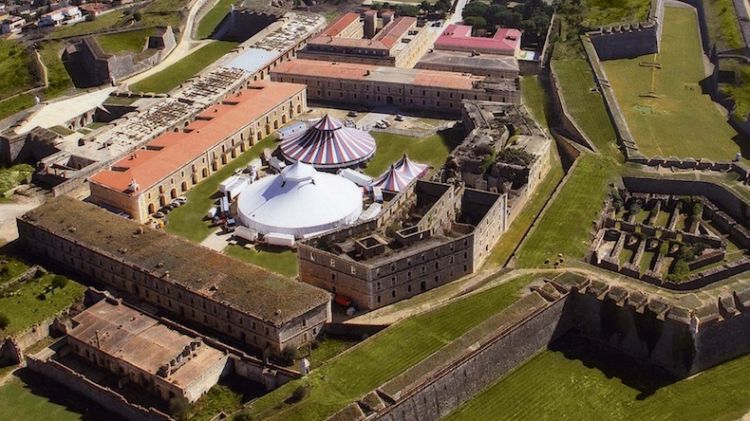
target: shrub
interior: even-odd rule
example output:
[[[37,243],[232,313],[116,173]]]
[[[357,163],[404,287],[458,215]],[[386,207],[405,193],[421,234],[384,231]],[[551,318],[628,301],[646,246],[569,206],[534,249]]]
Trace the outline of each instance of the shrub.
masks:
[[[132,16],[134,21],[138,22],[142,20],[142,16],[141,12],[137,11],[135,12],[134,12]]]
[[[293,365],[296,354],[296,350],[293,346],[288,346],[283,349],[281,354],[279,358],[279,362],[283,365]]]
[[[238,414],[234,416],[234,421],[252,421],[253,417],[246,411],[248,410],[243,410],[238,413]]]
[[[297,386],[299,387],[295,388],[289,400],[294,403],[300,401],[306,397],[308,393],[308,388],[305,386]]]
[[[10,320],[8,316],[3,313],[0,313],[0,330],[3,330],[10,324]]]
[[[188,416],[189,408],[189,404],[183,399],[178,398],[174,398],[169,400],[169,411],[176,419],[181,420],[186,420]]]
[[[51,285],[55,288],[61,289],[65,288],[68,284],[68,280],[65,276],[59,275],[55,275],[52,281]]]
[[[320,341],[317,339],[316,339],[311,342],[311,348],[314,349],[318,349],[320,345]]]

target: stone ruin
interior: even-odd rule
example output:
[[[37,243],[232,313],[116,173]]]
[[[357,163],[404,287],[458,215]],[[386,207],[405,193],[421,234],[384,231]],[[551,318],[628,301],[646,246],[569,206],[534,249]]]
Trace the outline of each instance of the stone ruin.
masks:
[[[732,277],[750,269],[750,260],[747,256],[747,248],[750,244],[750,231],[705,197],[637,192],[624,189],[613,189],[597,224],[597,231],[590,248],[590,262],[595,265],[649,283],[676,290],[693,290]]]
[[[462,183],[474,189],[508,194],[510,206],[519,209],[540,180],[546,175],[550,167],[550,150],[553,146],[551,141],[522,105],[482,101],[464,101],[463,122],[467,134],[463,142],[451,152],[439,174],[440,180],[445,183]]]

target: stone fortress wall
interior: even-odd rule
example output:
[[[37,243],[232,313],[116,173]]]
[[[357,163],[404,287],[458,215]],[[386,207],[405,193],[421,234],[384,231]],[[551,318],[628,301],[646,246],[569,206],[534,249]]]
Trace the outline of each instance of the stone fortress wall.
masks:
[[[590,31],[586,35],[592,42],[600,59],[605,60],[636,57],[642,55],[655,53],[659,51],[662,28],[663,24],[664,0],[652,0],[651,8],[646,22],[636,22],[612,25],[600,28],[594,31]]]

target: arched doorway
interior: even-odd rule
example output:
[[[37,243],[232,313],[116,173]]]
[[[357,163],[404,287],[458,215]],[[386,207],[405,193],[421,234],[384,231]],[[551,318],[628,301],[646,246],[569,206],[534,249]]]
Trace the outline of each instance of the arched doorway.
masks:
[[[170,195],[171,199],[175,199],[177,196],[177,192],[175,188],[171,189]]]
[[[187,182],[185,181],[183,181],[181,185],[181,191],[183,192],[187,191],[188,187]]]
[[[148,206],[148,214],[152,214],[155,213],[155,205],[152,203],[151,202]]]
[[[388,105],[392,105],[394,102],[393,97],[389,96],[387,96],[386,101],[386,102]]]

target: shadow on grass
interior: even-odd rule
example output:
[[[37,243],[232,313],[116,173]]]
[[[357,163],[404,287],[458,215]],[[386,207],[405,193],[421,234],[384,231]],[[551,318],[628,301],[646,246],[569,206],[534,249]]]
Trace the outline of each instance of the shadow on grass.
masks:
[[[80,414],[82,420],[87,421],[96,421],[105,419],[109,421],[124,421],[124,419],[106,410],[97,404],[66,388],[27,368],[22,368],[14,373],[23,383],[24,388],[29,390],[33,394],[46,399],[50,402],[57,405],[65,407],[68,410]]]
[[[448,147],[451,151],[461,144],[465,136],[463,123],[459,123],[449,128],[442,129],[437,131],[436,134],[440,136],[442,141],[444,145]]]
[[[606,346],[588,339],[576,333],[569,333],[549,346],[550,351],[562,353],[567,359],[580,361],[588,368],[599,370],[609,379],[615,378],[620,380],[624,385],[638,391],[637,400],[644,400],[652,395],[659,389],[680,380],[661,368],[645,364]]]
[[[750,137],[740,134],[738,134],[731,139],[740,149],[741,156],[746,159],[750,160]]]
[[[280,246],[265,244],[257,244],[256,243],[255,248],[258,252],[263,252],[277,254],[281,254],[285,252],[289,251],[289,248]]]

